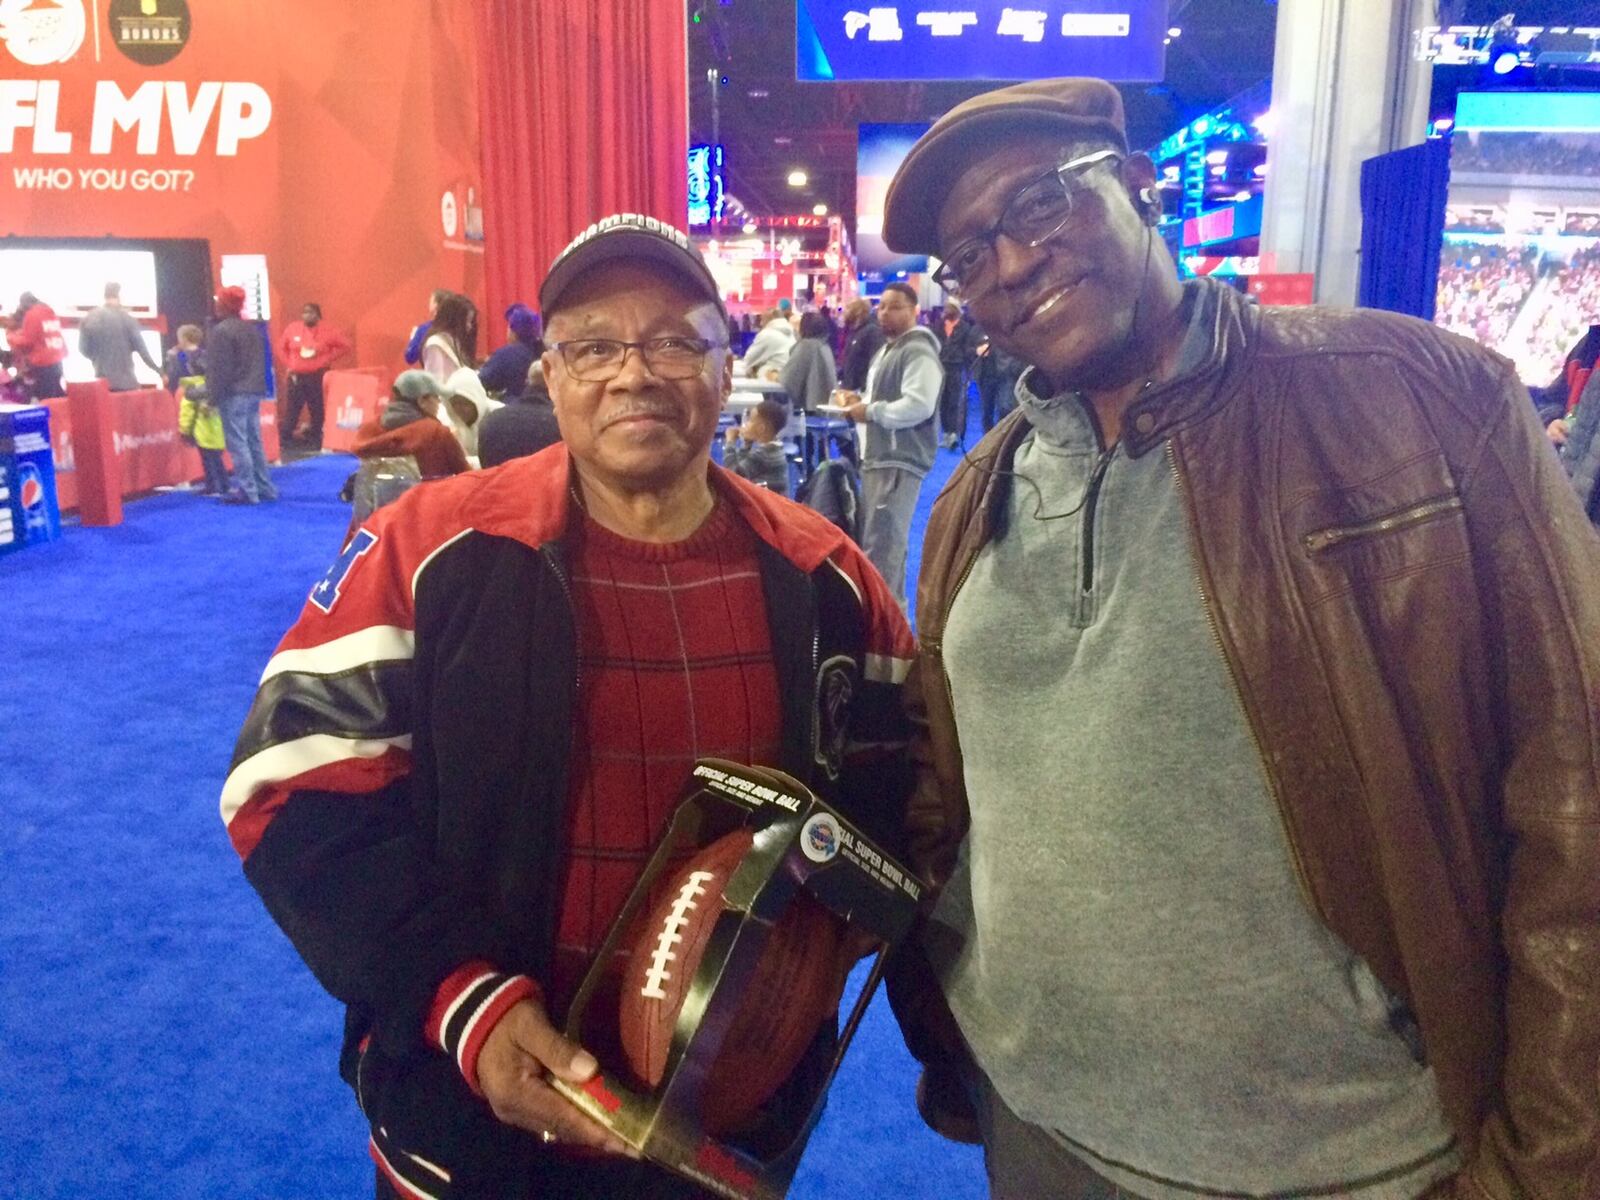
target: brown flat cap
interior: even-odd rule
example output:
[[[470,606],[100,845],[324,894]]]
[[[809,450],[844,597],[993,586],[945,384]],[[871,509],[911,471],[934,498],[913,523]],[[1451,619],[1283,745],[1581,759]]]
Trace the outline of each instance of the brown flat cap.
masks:
[[[910,150],[891,181],[887,194],[882,237],[891,249],[901,253],[937,253],[936,218],[950,187],[980,141],[1004,130],[1037,129],[1041,134],[1060,133],[1078,137],[1102,137],[1126,152],[1124,111],[1120,94],[1112,84],[1096,78],[1079,77],[1029,81],[988,92],[962,102],[944,114]]]

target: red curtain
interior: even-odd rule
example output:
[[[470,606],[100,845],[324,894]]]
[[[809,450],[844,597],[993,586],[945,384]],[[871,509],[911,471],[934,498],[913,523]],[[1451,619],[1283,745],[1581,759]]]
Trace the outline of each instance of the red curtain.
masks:
[[[688,116],[686,12],[681,0],[479,0],[481,123],[489,345],[502,341],[504,308],[518,299],[536,308],[536,292],[554,255],[588,224],[611,212],[628,211],[654,216],[683,228],[687,221],[687,164]]]

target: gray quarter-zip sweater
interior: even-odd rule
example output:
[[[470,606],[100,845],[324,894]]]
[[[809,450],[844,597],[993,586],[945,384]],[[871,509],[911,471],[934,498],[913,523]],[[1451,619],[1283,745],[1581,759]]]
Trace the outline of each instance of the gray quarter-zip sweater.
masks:
[[[1017,391],[1035,432],[1019,447],[1004,534],[983,550],[950,609],[944,645],[971,804],[972,830],[935,916],[964,938],[964,949],[942,968],[951,1006],[981,1065],[1008,1106],[1116,1183],[1143,1197],[1343,1195],[1368,1200],[1409,1200],[1459,1164],[1429,1070],[1413,1053],[1406,1015],[1364,964],[1322,927],[1307,904],[1253,738],[1199,589],[1181,486],[1167,453],[1101,453],[1094,424],[1076,395],[1036,398],[1024,382]],[[1190,286],[1191,323],[1179,375],[1205,362],[1210,283]]]

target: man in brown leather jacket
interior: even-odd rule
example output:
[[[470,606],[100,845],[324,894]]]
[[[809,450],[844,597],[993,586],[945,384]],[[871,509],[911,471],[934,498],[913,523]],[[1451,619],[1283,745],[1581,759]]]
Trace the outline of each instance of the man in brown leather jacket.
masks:
[[[924,1071],[918,1103],[935,1129],[982,1142],[995,1197],[1420,1196],[1593,1200],[1600,1177],[1600,549],[1507,361],[1423,323],[1377,311],[1265,310],[1206,280],[1180,285],[1161,239],[1152,163],[1127,151],[1117,91],[1099,80],[1051,80],[989,92],[954,108],[914,147],[890,187],[883,235],[895,250],[938,254],[941,280],[1001,348],[1033,364],[1018,388],[1019,408],[984,440],[938,500],[927,530],[917,608],[922,650],[908,689],[919,709],[921,779],[913,816],[917,865],[943,888],[915,954],[898,961],[890,996]]]

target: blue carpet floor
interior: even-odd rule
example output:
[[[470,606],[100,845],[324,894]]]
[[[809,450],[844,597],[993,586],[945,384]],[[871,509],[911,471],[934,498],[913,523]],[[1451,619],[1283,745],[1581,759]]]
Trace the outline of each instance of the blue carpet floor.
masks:
[[[27,1200],[370,1197],[362,1121],[335,1070],[341,1012],[314,982],[248,888],[219,821],[216,796],[262,665],[337,550],[349,509],[334,498],[351,460],[326,456],[276,471],[283,501],[255,509],[225,508],[193,495],[169,494],[129,504],[121,527],[67,530],[60,542],[0,559],[0,593],[8,618],[0,665],[0,1195]],[[914,1069],[880,995],[851,1050],[791,1196],[977,1198],[985,1194],[980,1155],[927,1132],[913,1110]],[[957,456],[943,450],[914,525],[912,579],[926,510]]]

